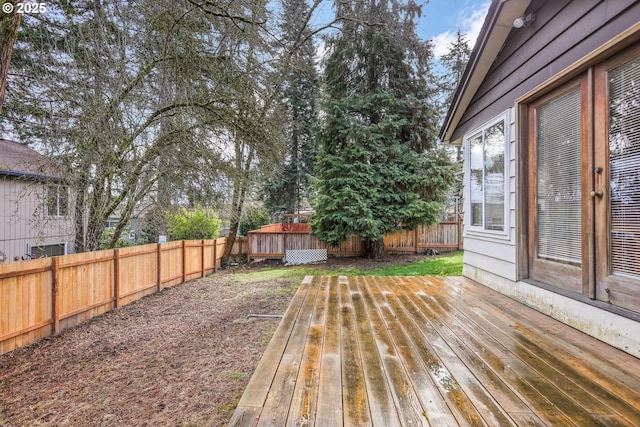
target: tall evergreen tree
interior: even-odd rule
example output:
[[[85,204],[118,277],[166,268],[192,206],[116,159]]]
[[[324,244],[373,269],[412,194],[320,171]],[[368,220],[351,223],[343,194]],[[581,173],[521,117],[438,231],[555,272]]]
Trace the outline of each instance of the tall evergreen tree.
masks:
[[[456,34],[456,40],[449,45],[449,50],[447,54],[443,55],[440,59],[441,64],[444,68],[444,72],[440,80],[442,85],[442,91],[444,98],[444,105],[445,109],[449,107],[459,83],[460,83],[471,53],[471,48],[465,35],[458,30]],[[462,179],[463,161],[463,146],[451,146],[446,149],[451,153],[451,157],[455,158],[457,173],[457,178],[455,183],[451,190],[450,195],[461,200],[463,195],[463,183]]]
[[[456,40],[449,45],[449,51],[440,58],[441,63],[445,71],[441,79],[443,92],[446,96],[445,102],[445,106],[448,107],[465,70],[467,64],[471,53],[471,48],[465,35],[458,30],[456,34]]]
[[[318,87],[318,76],[315,57],[316,51],[311,28],[307,26],[308,16],[310,10],[306,0],[281,0],[283,18],[280,24],[282,35],[283,56],[278,66],[282,82],[282,97],[281,102],[288,117],[288,124],[285,132],[288,148],[279,173],[275,178],[267,181],[264,189],[266,205],[271,212],[284,211],[292,213],[302,208],[312,189],[311,179],[317,152],[311,132],[316,119],[316,106]]]
[[[324,74],[326,95],[323,118],[317,137],[321,149],[317,166],[318,194],[312,226],[316,235],[329,244],[337,245],[356,234],[364,239],[367,257],[377,258],[385,255],[383,236],[401,228],[408,229],[438,221],[449,185],[452,181],[452,168],[446,154],[434,148],[439,116],[436,85],[431,81],[432,46],[419,40],[414,29],[422,9],[413,1],[404,2],[393,0],[350,0],[335,2],[337,14],[348,18],[341,21],[340,33],[327,38],[329,53]]]

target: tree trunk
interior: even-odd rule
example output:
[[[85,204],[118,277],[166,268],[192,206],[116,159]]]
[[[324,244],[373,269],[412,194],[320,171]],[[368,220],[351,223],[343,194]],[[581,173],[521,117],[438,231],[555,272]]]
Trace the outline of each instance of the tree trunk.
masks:
[[[232,200],[230,229],[224,254],[220,260],[223,265],[227,263],[230,257],[231,253],[237,234],[247,191],[250,184],[252,160],[255,152],[255,146],[251,144],[246,160],[242,160],[243,145],[236,144],[236,169],[238,173],[235,178]]]
[[[11,56],[15,40],[16,40],[20,19],[20,15],[14,12],[10,13],[0,12],[0,111],[4,100],[8,73]],[[2,2],[8,5],[14,5],[18,3],[16,0],[12,1]]]
[[[366,239],[365,242],[365,257],[372,259],[381,259],[386,257],[386,252],[383,239],[374,240]]]

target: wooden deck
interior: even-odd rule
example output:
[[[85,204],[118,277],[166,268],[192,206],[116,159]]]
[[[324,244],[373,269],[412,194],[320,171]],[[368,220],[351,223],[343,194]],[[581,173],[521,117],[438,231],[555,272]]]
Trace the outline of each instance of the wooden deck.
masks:
[[[640,361],[474,282],[463,278],[405,277],[308,277],[299,288],[237,407],[229,426],[366,426],[446,426],[469,425],[640,426]]]

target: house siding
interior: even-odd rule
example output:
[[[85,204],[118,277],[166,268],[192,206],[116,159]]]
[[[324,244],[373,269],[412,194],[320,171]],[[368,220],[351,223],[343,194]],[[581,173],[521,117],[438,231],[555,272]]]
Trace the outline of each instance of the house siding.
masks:
[[[28,247],[33,246],[55,244],[66,244],[68,253],[72,251],[74,238],[74,224],[71,217],[59,218],[47,218],[44,209],[46,183],[34,180],[4,176],[0,178],[0,198],[2,202],[0,208],[0,249],[7,257],[6,262],[10,262],[27,254]]]
[[[533,0],[526,11],[535,13],[535,21],[528,27],[511,30],[508,39],[462,117],[450,140],[461,138],[475,127],[514,105],[515,100],[581,59],[628,28],[638,23],[640,12],[640,2],[632,0],[609,0],[605,1],[585,0],[580,1],[562,0],[545,1]]]
[[[543,87],[547,90],[577,75],[637,38],[637,31],[633,31],[634,36],[624,43],[609,43],[629,29],[636,28],[640,19],[640,1],[622,0],[586,0],[580,1],[558,0],[551,1],[533,0],[526,11],[536,14],[535,21],[528,27],[512,30],[490,68],[452,132],[450,141],[463,139],[485,123],[507,110],[511,110],[509,173],[510,234],[504,241],[468,232],[469,212],[465,212],[465,250],[463,275],[475,280],[624,351],[640,358],[640,331],[637,315],[612,309],[606,302],[589,300],[588,296],[558,292],[558,289],[528,279],[527,268],[525,232],[526,224],[523,219],[528,213],[515,210],[525,205],[526,191],[522,186],[526,178],[518,168],[526,162],[527,151],[521,151],[520,138],[527,138],[515,125],[521,120],[516,115],[525,110],[516,104],[516,100],[528,100],[538,95],[533,91]],[[468,165],[465,165],[465,182],[468,182]]]
[[[470,267],[480,269],[512,281],[520,279],[516,263],[517,187],[517,137],[515,100],[522,96],[589,54],[626,29],[636,24],[640,15],[640,2],[631,0],[585,1],[556,0],[552,1],[533,0],[527,9],[527,13],[535,13],[535,21],[528,27],[512,30],[506,42],[462,117],[452,136],[452,140],[465,137],[487,122],[505,111],[509,110],[509,198],[509,231],[507,240],[495,238],[488,234],[468,233],[470,218],[466,214],[464,220],[465,255],[464,263]],[[469,180],[468,164],[465,169],[465,183]],[[469,196],[465,187],[465,201]]]

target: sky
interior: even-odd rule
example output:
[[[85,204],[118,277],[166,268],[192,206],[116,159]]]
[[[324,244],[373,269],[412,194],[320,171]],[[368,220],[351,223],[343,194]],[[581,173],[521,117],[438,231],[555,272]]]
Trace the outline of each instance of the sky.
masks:
[[[423,15],[417,29],[418,35],[423,39],[431,39],[434,43],[434,53],[437,58],[446,53],[450,44],[455,40],[458,29],[466,35],[471,47],[474,45],[483,23],[490,1],[486,0],[428,0],[427,4],[423,6]]]
[[[490,4],[490,0],[417,0],[422,6],[422,15],[417,28],[418,36],[424,40],[431,39],[434,43],[434,53],[437,58],[448,52],[448,47],[456,38],[456,33],[459,29],[466,36],[471,48],[473,48]],[[319,27],[333,18],[332,1],[322,1],[318,6],[317,13],[310,23],[312,27]],[[319,41],[318,54],[320,58],[324,50],[322,40]]]

